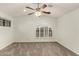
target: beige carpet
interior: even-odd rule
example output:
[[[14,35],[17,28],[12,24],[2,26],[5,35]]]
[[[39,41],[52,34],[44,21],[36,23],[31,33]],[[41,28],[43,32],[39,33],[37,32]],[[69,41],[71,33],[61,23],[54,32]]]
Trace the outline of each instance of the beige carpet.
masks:
[[[58,43],[57,42],[53,42],[47,43],[49,42],[43,42],[33,43],[31,42],[27,43],[23,42],[25,43],[19,42],[20,43],[17,42],[12,44],[0,51],[0,56],[77,56],[77,55],[69,50]]]

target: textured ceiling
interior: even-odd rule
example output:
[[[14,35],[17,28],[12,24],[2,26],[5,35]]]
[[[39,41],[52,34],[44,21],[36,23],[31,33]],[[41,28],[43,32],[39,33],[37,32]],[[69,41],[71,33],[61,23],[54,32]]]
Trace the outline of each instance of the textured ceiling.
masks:
[[[31,3],[0,3],[0,11],[1,11],[11,16],[12,17],[18,17],[26,15],[26,17],[28,13],[33,12],[33,11],[25,8],[25,6],[29,6],[33,8],[36,8],[37,6],[37,4]],[[48,5],[49,7],[44,10],[48,10],[52,12],[52,14],[50,16],[58,18],[72,11],[77,9],[78,7],[79,9],[79,3],[48,3]],[[24,12],[24,9],[26,9],[26,12]],[[42,5],[41,3],[40,6]],[[47,3],[46,2],[46,4],[47,4]],[[54,7],[51,7],[52,6]]]

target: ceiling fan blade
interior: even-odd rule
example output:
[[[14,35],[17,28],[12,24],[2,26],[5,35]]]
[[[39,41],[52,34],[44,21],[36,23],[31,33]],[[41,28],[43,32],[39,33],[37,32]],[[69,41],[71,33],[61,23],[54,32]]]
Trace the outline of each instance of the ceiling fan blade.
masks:
[[[46,3],[45,5],[44,3],[41,8],[43,9],[47,7]]]
[[[41,11],[46,14],[51,14],[51,12]]]
[[[30,7],[25,7],[32,10],[36,10]]]
[[[30,13],[26,15],[32,15],[34,12]]]

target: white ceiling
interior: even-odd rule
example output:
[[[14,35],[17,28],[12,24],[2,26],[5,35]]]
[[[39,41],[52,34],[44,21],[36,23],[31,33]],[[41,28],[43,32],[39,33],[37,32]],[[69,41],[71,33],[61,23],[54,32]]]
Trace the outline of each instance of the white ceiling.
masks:
[[[35,8],[37,7],[37,4],[31,3],[0,3],[0,11],[1,11],[13,17],[18,17],[26,15],[26,17],[28,13],[32,12],[34,12],[30,10],[25,8],[25,6],[29,6]],[[67,13],[68,13],[78,8],[79,8],[79,3],[50,3],[47,5],[53,5],[53,7],[49,7],[44,10],[48,10],[52,12],[51,16],[54,17],[58,18],[66,14]],[[26,9],[26,12],[24,12],[24,9]],[[40,5],[42,5],[41,3]],[[46,4],[47,4],[47,3],[46,2]]]

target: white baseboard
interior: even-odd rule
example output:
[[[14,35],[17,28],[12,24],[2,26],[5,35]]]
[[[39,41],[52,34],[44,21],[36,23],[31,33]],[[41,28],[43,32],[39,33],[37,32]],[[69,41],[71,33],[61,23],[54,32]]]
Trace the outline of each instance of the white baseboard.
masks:
[[[4,49],[4,48],[13,43],[13,41],[9,41],[11,42],[5,42],[5,43],[0,45],[0,50]]]
[[[66,44],[60,41],[57,41],[58,43],[70,50],[76,54],[79,55],[79,52],[78,52],[75,50],[71,48]]]

